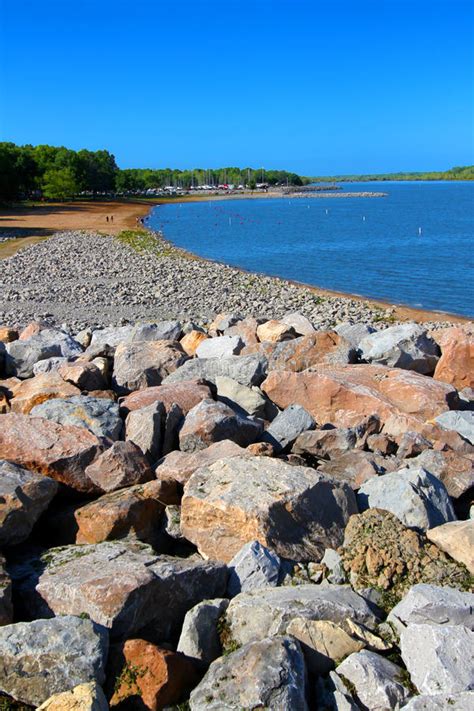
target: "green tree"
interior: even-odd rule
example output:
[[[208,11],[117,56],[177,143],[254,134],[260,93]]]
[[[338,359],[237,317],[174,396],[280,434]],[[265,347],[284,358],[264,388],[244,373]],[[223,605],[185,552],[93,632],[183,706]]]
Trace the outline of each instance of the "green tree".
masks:
[[[69,167],[64,168],[52,169],[45,172],[42,179],[41,187],[44,196],[49,199],[65,200],[73,197],[79,192],[78,185],[73,169]]]

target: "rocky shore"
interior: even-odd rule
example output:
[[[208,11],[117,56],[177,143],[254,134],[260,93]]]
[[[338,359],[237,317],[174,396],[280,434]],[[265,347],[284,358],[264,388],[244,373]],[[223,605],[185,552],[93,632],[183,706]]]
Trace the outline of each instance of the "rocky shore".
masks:
[[[382,324],[368,306],[342,298],[316,303],[313,294],[286,283],[187,258],[160,241],[151,252],[145,235],[135,247],[105,237],[66,233],[7,260],[1,278],[0,391],[0,708],[57,711],[105,711],[111,709],[216,711],[254,709],[285,711],[418,709],[472,709],[474,698],[474,593],[474,525],[472,499],[474,476],[474,325]],[[175,315],[163,322],[165,307]]]

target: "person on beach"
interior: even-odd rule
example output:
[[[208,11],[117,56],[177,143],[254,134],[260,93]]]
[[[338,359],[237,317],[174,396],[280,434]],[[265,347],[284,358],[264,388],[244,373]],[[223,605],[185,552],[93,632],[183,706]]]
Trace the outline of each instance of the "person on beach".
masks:
[[[109,218],[110,217],[106,216],[106,221],[109,222]]]
[[[110,220],[113,224],[113,215],[110,216]]]

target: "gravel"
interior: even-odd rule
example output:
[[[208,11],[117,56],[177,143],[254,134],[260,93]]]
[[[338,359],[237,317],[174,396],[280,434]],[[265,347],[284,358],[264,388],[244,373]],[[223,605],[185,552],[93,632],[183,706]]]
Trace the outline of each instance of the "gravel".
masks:
[[[84,328],[168,319],[190,320],[199,325],[207,324],[217,313],[234,312],[259,318],[280,318],[288,312],[299,311],[309,318],[317,329],[328,329],[344,321],[361,322],[381,328],[392,324],[390,307],[384,310],[348,297],[320,296],[308,289],[277,278],[244,272],[232,267],[191,257],[155,235],[149,238],[154,246],[144,251],[138,251],[113,237],[77,231],[69,231],[56,234],[48,240],[24,249],[2,262],[0,277],[0,324],[19,328],[35,318],[76,331]],[[437,327],[451,324],[436,322]]]

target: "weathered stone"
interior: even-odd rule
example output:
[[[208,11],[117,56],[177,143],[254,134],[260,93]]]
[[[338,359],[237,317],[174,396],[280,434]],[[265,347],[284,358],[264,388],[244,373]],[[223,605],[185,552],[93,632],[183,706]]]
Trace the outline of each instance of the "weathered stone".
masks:
[[[229,655],[213,662],[200,684],[192,692],[190,698],[190,711],[214,711],[250,709],[292,709],[300,711],[307,711],[308,707],[305,699],[306,685],[306,677],[304,659],[299,644],[289,637],[275,637],[245,646]]]
[[[357,500],[360,512],[370,508],[377,508],[390,511],[397,516],[405,526],[422,530],[426,530],[456,519],[453,507],[446,489],[440,480],[422,468],[407,468],[389,473],[384,476],[371,479],[362,485],[357,496]]]
[[[208,339],[207,334],[201,331],[195,330],[191,330],[190,332],[184,335],[180,342],[181,346],[187,355],[194,356],[198,347],[204,340]]]
[[[247,318],[240,320],[228,328],[224,330],[225,335],[238,335],[244,343],[246,347],[258,343],[257,335],[256,334],[258,323],[256,319],[252,317],[247,317]]]
[[[427,332],[421,325],[413,323],[403,323],[366,336],[359,344],[359,350],[363,359],[369,362],[416,371],[423,374],[433,374],[440,354],[438,345],[429,337]]]
[[[223,332],[238,323],[239,323],[242,317],[240,315],[232,313],[221,313],[216,316],[209,326],[209,331]]]
[[[449,708],[449,711],[471,711],[474,703],[474,691],[467,691],[453,694],[421,694],[414,697],[403,707],[404,711],[437,711],[435,710],[445,711]]]
[[[410,624],[407,628],[403,629],[400,636],[400,645],[401,655],[412,680],[419,692],[424,694],[455,693],[474,689],[474,672],[472,662],[474,655],[474,632],[461,625],[446,625]]]
[[[131,441],[139,447],[148,460],[151,465],[155,465],[161,455],[162,441],[162,429],[165,418],[165,409],[163,404],[158,401],[147,406],[131,412],[128,414],[125,425],[125,435],[126,439]]]
[[[80,395],[66,398],[58,398],[52,399],[35,406],[30,412],[31,416],[44,418],[65,426],[73,426],[87,429],[98,437],[105,437],[114,441],[119,439],[123,428],[123,424],[119,414],[119,408],[117,404],[109,399]]]
[[[94,363],[90,362],[78,360],[72,363],[67,363],[63,364],[58,367],[58,372],[63,380],[73,384],[82,391],[86,391],[101,390],[106,388],[107,384],[100,370]]]
[[[212,400],[203,400],[187,414],[183,425],[179,433],[179,442],[181,451],[192,452],[202,449],[216,442],[224,440],[231,440],[244,447],[256,440],[262,432],[263,422],[239,416],[229,407],[223,403]]]
[[[36,320],[27,324],[27,326],[20,332],[19,339],[22,340],[27,340],[34,336],[39,334],[43,330],[47,329],[49,325],[42,321]]]
[[[337,667],[336,673],[345,678],[354,686],[359,702],[367,709],[373,710],[386,709],[401,709],[413,694],[403,685],[403,672],[402,668],[385,658],[371,651],[364,650],[359,652],[352,654]]]
[[[357,323],[353,324],[348,322],[338,324],[334,329],[335,332],[349,342],[354,348],[358,348],[362,339],[371,334],[376,332],[377,329],[362,323]]]
[[[130,343],[121,343],[116,347],[112,380],[114,389],[121,394],[126,394],[135,390],[160,385],[163,379],[182,365],[188,358],[178,342],[166,341],[138,341]]]
[[[472,324],[461,325],[435,332],[431,335],[441,347],[441,357],[438,362],[433,377],[438,380],[449,383],[459,390],[466,387],[474,388],[474,330]]]
[[[178,451],[171,452],[159,461],[155,473],[157,478],[161,480],[173,480],[182,485],[186,483],[194,472],[202,466],[208,466],[223,458],[228,458],[236,456],[245,456],[247,451],[235,443],[229,440],[222,440],[211,445],[204,449],[195,451],[191,453]]]
[[[102,689],[96,682],[91,682],[86,684],[81,684],[68,691],[62,692],[55,694],[45,701],[38,709],[38,711],[108,711],[109,707],[106,698]]]
[[[117,347],[120,343],[129,341],[133,328],[132,324],[119,327],[111,327],[100,329],[95,329],[92,334],[89,348],[99,349],[105,347],[105,345],[111,346],[113,348]]]
[[[109,492],[122,488],[144,483],[153,479],[153,472],[146,457],[138,446],[130,441],[117,441],[109,448],[99,455],[95,461],[86,468],[85,473],[100,491]]]
[[[245,356],[232,356],[220,359],[216,358],[199,358],[186,361],[180,368],[164,379],[163,384],[168,384],[195,379],[203,379],[214,383],[217,376],[227,376],[246,386],[260,385],[266,376],[267,363],[266,358],[262,357],[257,354],[252,354]]]
[[[8,375],[14,375],[21,378],[27,378],[32,377],[34,364],[46,358],[60,356],[68,358],[82,354],[82,347],[66,333],[60,330],[47,328],[25,340],[20,335],[20,339],[6,345],[7,356],[6,365]]]
[[[273,447],[270,443],[264,442],[257,442],[247,446],[245,450],[248,453],[255,456],[264,456],[273,457],[275,453]]]
[[[180,322],[171,320],[155,323],[138,323],[133,327],[128,340],[131,342],[150,341],[159,341],[163,340],[178,341],[182,334],[182,326]]]
[[[105,680],[104,670],[108,646],[108,637],[107,632],[87,619],[67,615],[48,619],[39,619],[32,622],[24,622],[0,627],[0,690],[21,702],[38,706],[48,699],[52,694],[70,689],[82,683],[96,681],[100,684]]]
[[[15,390],[14,398],[11,401],[11,408],[13,412],[24,414],[29,414],[32,409],[36,406],[51,399],[62,398],[67,398],[80,395],[80,390],[72,384],[65,382],[57,372],[54,371],[49,373],[38,375],[34,377],[23,381]]]
[[[474,519],[466,521],[457,521],[449,522],[431,529],[427,533],[427,538],[456,561],[465,565],[472,575],[474,575]]]
[[[4,343],[8,343],[16,340],[19,338],[19,334],[17,330],[6,327],[0,327],[0,342]]]
[[[390,461],[372,453],[363,451],[351,450],[329,461],[325,461],[321,462],[320,471],[326,475],[338,481],[342,481],[346,482],[355,490],[359,489],[364,483],[373,479],[384,473],[385,466],[389,466]]]
[[[281,322],[289,326],[294,330],[296,334],[302,336],[314,334],[315,330],[309,319],[299,312],[293,312],[287,314],[282,317]]]
[[[82,492],[97,492],[98,488],[85,472],[86,467],[101,453],[103,447],[99,439],[86,429],[70,426],[63,426],[45,419],[12,413],[1,415],[0,426],[0,458],[9,460],[25,468],[48,476]]]
[[[296,336],[295,330],[290,326],[282,321],[274,320],[270,320],[257,326],[257,336],[260,342],[279,342],[291,339]]]
[[[58,485],[54,480],[37,473],[31,472],[15,464],[0,459],[0,546],[18,544],[27,539],[35,523],[39,517],[47,508],[57,491]]]
[[[214,600],[205,600],[199,603],[186,614],[178,644],[177,650],[191,659],[199,666],[206,666],[222,655],[222,649],[218,631],[218,624],[219,620],[227,608],[228,604],[228,599],[216,599]]]
[[[120,406],[122,411],[126,414],[158,402],[162,403],[167,412],[173,404],[177,404],[185,415],[203,399],[212,399],[212,392],[210,386],[201,380],[184,380],[186,381],[173,384],[157,386],[143,389],[130,394],[121,400]]]
[[[411,432],[409,431],[404,433],[398,440],[398,444],[397,455],[399,459],[412,458],[416,457],[427,449],[431,449],[432,445],[430,441],[417,432]]]
[[[264,417],[266,408],[267,402],[259,388],[245,386],[233,379],[225,376],[217,376],[215,379],[218,400],[238,411],[242,411],[243,414]]]
[[[359,711],[359,707],[355,702],[348,689],[348,682],[345,683],[333,670],[326,676],[317,678],[315,686],[317,709],[327,709],[331,711]]]
[[[319,364],[344,364],[357,362],[356,352],[345,340],[332,331],[326,332],[316,332],[310,335],[279,343],[272,343],[266,342],[257,346],[246,347],[243,353],[259,353],[268,359],[268,370],[300,372]]]
[[[278,585],[282,571],[282,563],[281,558],[257,541],[253,541],[244,545],[228,564],[229,572],[229,577],[227,591],[229,597],[233,597],[240,593],[268,586],[274,587]]]
[[[257,540],[282,556],[298,561],[320,559],[328,546],[337,547],[342,541],[342,533],[349,516],[356,511],[355,496],[347,485],[334,482],[310,468],[290,465],[267,457],[236,457],[221,460],[196,471],[186,485],[182,502],[182,531],[186,538],[194,543],[205,556],[229,562],[248,541]]]
[[[354,428],[328,428],[326,429],[310,430],[302,432],[295,441],[292,447],[292,452],[297,454],[310,455],[314,457],[325,459],[332,459],[353,449],[356,444],[356,434]]]
[[[5,559],[0,554],[0,626],[12,624],[13,620],[12,586],[10,578],[5,569]]]
[[[201,341],[196,350],[196,355],[200,358],[224,358],[238,354],[244,346],[243,342],[239,336],[220,336],[213,338],[208,338]]]
[[[264,433],[262,439],[272,444],[276,453],[278,453],[290,447],[299,435],[303,432],[314,429],[316,423],[309,413],[299,405],[290,405],[278,414]]]
[[[298,640],[304,653],[308,670],[315,675],[324,674],[335,668],[337,662],[351,654],[359,651],[365,646],[362,642],[353,638],[335,623],[325,620],[309,620],[305,618],[295,617],[291,621],[287,628],[287,632]]]
[[[417,457],[406,461],[407,466],[419,467],[420,466],[439,478],[445,486],[450,496],[454,498],[458,498],[467,492],[470,488],[474,486],[474,455],[463,455],[449,450],[443,451],[426,450]]]
[[[453,430],[469,441],[474,446],[474,411],[451,411],[440,414],[435,420],[443,429]]]
[[[48,358],[41,360],[34,364],[33,369],[33,376],[49,373],[53,371],[58,371],[59,367],[65,364],[72,363],[67,357],[57,356],[59,357],[54,357]]]
[[[470,592],[464,592],[448,587],[442,587],[421,583],[411,587],[401,601],[393,608],[388,616],[387,621],[396,627],[399,633],[409,625],[418,624],[462,625],[474,631],[474,621],[472,612],[474,605],[474,594]]]
[[[74,335],[74,339],[85,349],[89,346],[92,338],[93,328],[88,327],[83,329]]]
[[[327,548],[321,561],[322,564],[325,565],[329,572],[326,577],[329,582],[335,584],[343,584],[347,582],[347,577],[343,565],[341,557],[338,552],[330,548]]]

